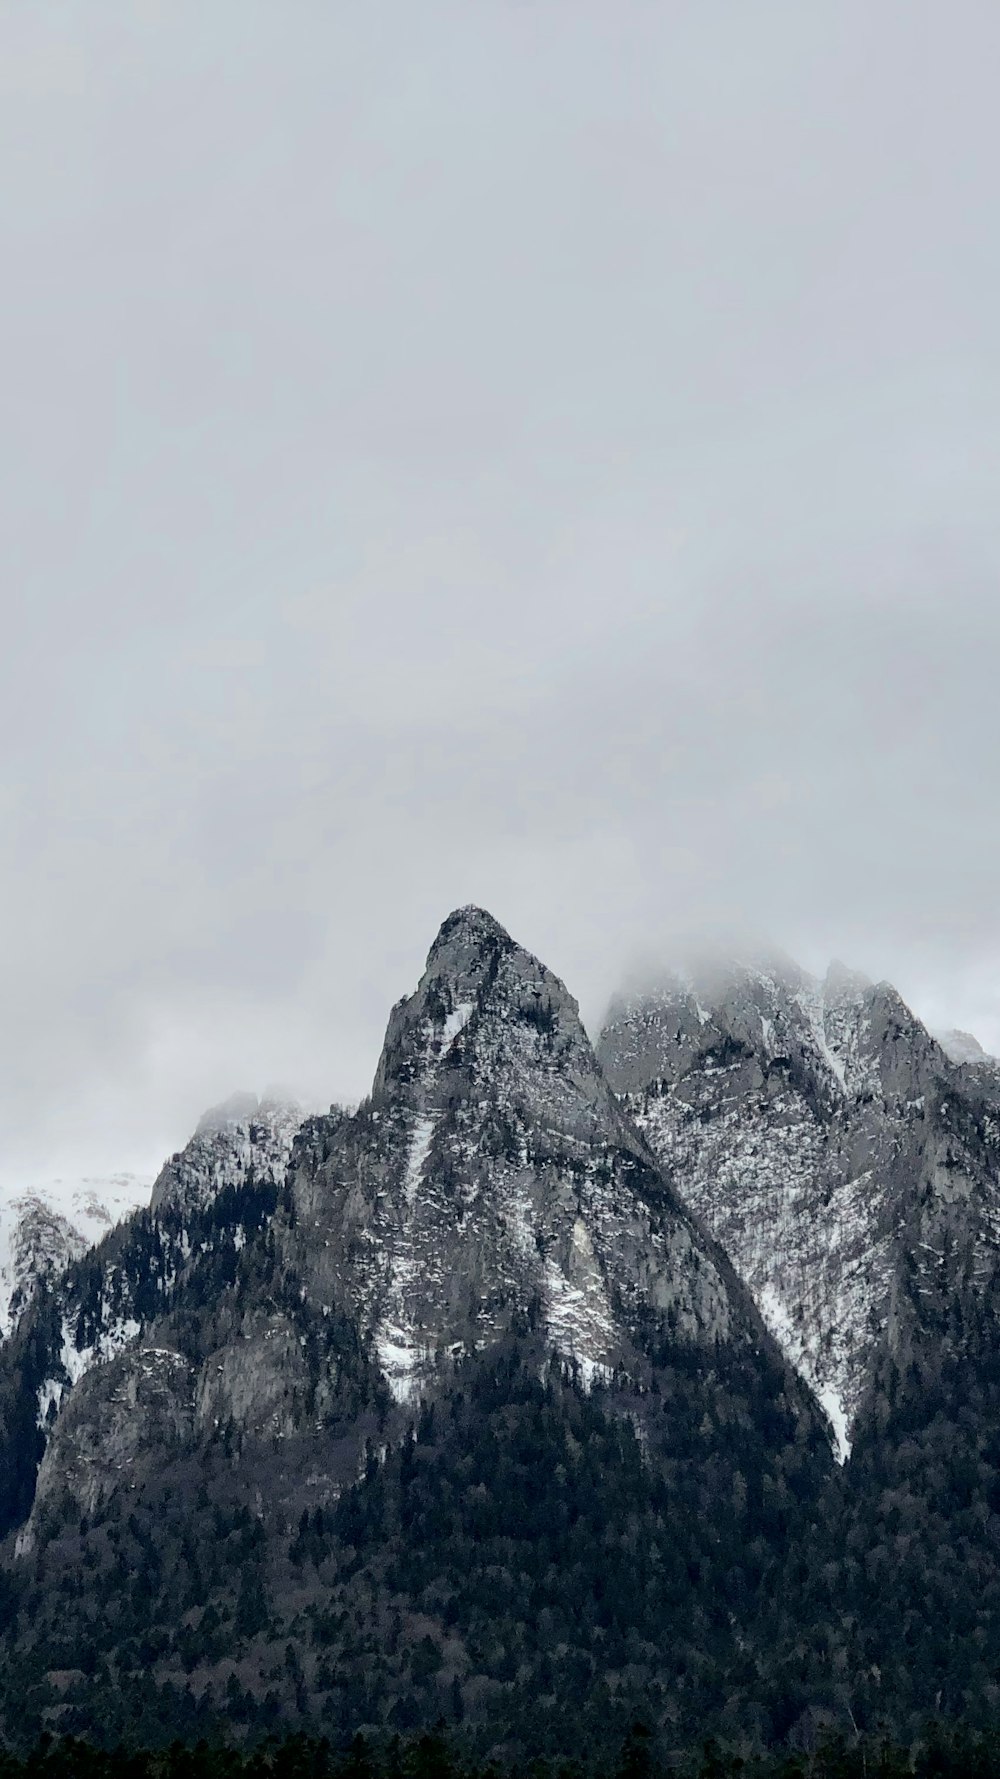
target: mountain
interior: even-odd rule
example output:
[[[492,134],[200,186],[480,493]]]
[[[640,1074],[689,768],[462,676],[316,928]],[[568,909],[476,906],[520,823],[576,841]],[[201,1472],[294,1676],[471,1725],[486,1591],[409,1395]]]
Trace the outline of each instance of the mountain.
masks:
[[[250,1180],[278,1185],[283,1181],[293,1141],[305,1115],[296,1100],[272,1090],[261,1098],[240,1091],[202,1116],[188,1144],[165,1163],[153,1185],[151,1202],[155,1211],[169,1204],[184,1210],[205,1206],[224,1188],[242,1186]]]
[[[100,1229],[103,1212],[105,1237],[92,1245],[48,1215],[37,1220],[32,1209],[25,1228],[40,1231],[36,1251],[53,1257],[53,1264],[35,1266],[33,1290],[13,1299],[21,1314],[5,1365],[0,1365],[0,1414],[8,1432],[7,1464],[0,1474],[0,1531],[19,1524],[35,1495],[37,1473],[49,1432],[71,1391],[94,1366],[132,1349],[170,1305],[178,1311],[191,1300],[222,1290],[235,1276],[241,1252],[272,1216],[301,1110],[286,1098],[241,1094],[204,1114],[190,1142],[164,1165],[150,1192],[146,1183],[141,1195],[147,1202],[110,1228],[111,1208],[126,1209],[131,1182],[111,1183],[119,1198],[107,1192],[111,1207],[95,1197],[90,1184],[63,1192],[63,1203],[75,1210],[83,1232]],[[94,1461],[94,1479],[111,1474],[106,1467]]]
[[[647,1311],[665,1316],[686,1340],[760,1339],[755,1319],[727,1264],[664,1184],[647,1147],[610,1094],[579,1020],[578,1008],[560,981],[513,942],[489,916],[474,908],[456,913],[440,930],[417,993],[393,1010],[370,1101],[352,1122],[339,1127],[331,1154],[306,1144],[291,1175],[297,1226],[286,1247],[312,1298],[348,1304],[398,1401],[417,1397],[456,1352],[478,1350],[531,1310],[543,1340],[589,1380],[637,1362],[638,1323]]]
[[[206,1210],[219,1195],[256,1187],[275,1191],[284,1179],[293,1140],[303,1120],[303,1109],[290,1097],[271,1091],[262,1097],[240,1092],[204,1114],[186,1146],[169,1158],[154,1180],[130,1174],[52,1180],[21,1189],[0,1200],[0,1333],[10,1335],[41,1285],[47,1287],[60,1300],[67,1329],[86,1313],[78,1285],[88,1269],[65,1281],[61,1276],[137,1210],[150,1206],[165,1234],[171,1211],[185,1218]],[[47,1399],[78,1379],[94,1360],[126,1344],[136,1334],[135,1302],[130,1299],[130,1266],[118,1259],[115,1317],[105,1307],[99,1338],[88,1346],[67,1332],[61,1346],[61,1374],[46,1380]],[[115,1254],[129,1254],[133,1229],[112,1247]],[[134,1277],[132,1299],[142,1284]]]
[[[0,1435],[6,1438],[7,1631],[0,1654],[0,1714],[10,1734],[39,1723],[96,1733],[194,1734],[223,1715],[246,1732],[305,1723],[342,1735],[362,1724],[400,1730],[446,1717],[482,1746],[570,1748],[581,1732],[617,1737],[640,1710],[683,1737],[712,1722],[781,1715],[758,1671],[774,1638],[784,1553],[808,1538],[831,1468],[824,1427],[806,1388],[786,1364],[725,1255],[683,1203],[601,1071],[566,987],[481,910],[466,907],[444,921],[416,992],[393,1008],[371,1095],[352,1115],[336,1111],[301,1124],[283,1184],[243,1162],[235,1175],[204,1157],[221,1133],[251,1132],[263,1109],[231,1105],[160,1178],[153,1203],[67,1274],[65,1288],[39,1299],[0,1359]],[[46,1381],[72,1372],[71,1349],[89,1360],[75,1388],[46,1395]]]
[[[610,1079],[682,1196],[725,1246],[782,1346],[826,1408],[846,1467],[826,1495],[810,1550],[790,1548],[785,1583],[792,1609],[770,1671],[802,1736],[886,1724],[914,1739],[933,1714],[984,1727],[996,1719],[1000,1648],[1000,1091],[995,1062],[951,1041],[949,1056],[887,983],[873,984],[835,965],[820,982],[782,958],[674,975],[614,1006],[597,1049]]]
[[[822,981],[782,958],[667,976],[651,990],[617,1000],[597,1046],[606,1074],[684,1198],[716,1236],[749,1286],[767,1323],[830,1416],[842,1456],[883,1344],[907,1353],[927,1319],[923,1306],[995,1271],[1000,1227],[997,1125],[985,1104],[995,1086],[986,1059],[954,1063],[888,983],[873,984],[835,963]]]
[[[0,1334],[7,1336],[13,1331],[40,1284],[49,1284],[125,1217],[149,1199],[151,1180],[124,1173],[110,1176],[55,1179],[19,1189],[0,1199]]]
[[[979,1065],[993,1061],[973,1034],[959,1029],[950,1029],[932,1033],[934,1037],[951,1061],[959,1064],[968,1063]]]
[[[303,1118],[240,1099],[210,1115],[161,1176],[153,1199],[36,1293],[0,1354],[0,1729],[14,1742],[44,1729],[153,1742],[311,1729],[344,1744],[357,1729],[389,1736],[444,1722],[490,1761],[608,1754],[639,1719],[668,1763],[712,1732],[743,1749],[891,1729],[909,1743],[931,1715],[987,1726],[996,1715],[1000,1664],[1000,1087],[990,1058],[949,1056],[893,990],[834,965],[821,982],[781,957],[675,975],[616,1004],[595,1055],[567,988],[481,909],[463,908],[444,921],[415,992],[392,1009],[370,1096],[356,1109]]]

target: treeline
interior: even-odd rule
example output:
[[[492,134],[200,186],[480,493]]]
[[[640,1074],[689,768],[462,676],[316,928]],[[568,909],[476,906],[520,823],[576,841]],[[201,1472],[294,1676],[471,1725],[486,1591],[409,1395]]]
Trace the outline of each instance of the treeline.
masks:
[[[358,1451],[363,1355],[340,1336],[340,1388],[350,1409],[322,1441],[260,1441],[238,1467],[225,1432],[172,1450],[131,1487],[83,1514],[71,1500],[54,1505],[35,1550],[0,1565],[0,1728],[23,1757],[42,1729],[109,1748],[127,1740],[147,1748],[231,1739],[245,1748],[302,1734],[344,1749],[355,1729],[406,1743],[441,1722],[469,1759],[546,1757],[543,1779],[585,1749],[587,1774],[615,1774],[629,1724],[641,1717],[660,1740],[631,1747],[628,1760],[650,1764],[716,1736],[720,1747],[765,1750],[814,1747],[830,1725],[849,1737],[800,1770],[826,1776],[913,1770],[876,1740],[883,1726],[900,1748],[918,1748],[929,1717],[982,1736],[1000,1711],[1000,1286],[973,1306],[953,1306],[938,1344],[879,1374],[847,1468],[834,1469],[819,1430],[791,1413],[780,1367],[760,1368],[738,1344],[703,1353],[665,1342],[649,1387],[584,1390],[573,1375],[544,1368],[545,1348],[529,1333],[459,1366],[440,1396],[388,1439],[370,1408],[365,1456]],[[988,1771],[988,1743],[948,1743],[952,1772]],[[331,1498],[318,1505],[300,1481],[320,1450]],[[801,1769],[763,1766],[744,1770],[789,1779]]]
[[[743,1758],[709,1738],[697,1752],[662,1751],[645,1725],[634,1725],[613,1762],[593,1762],[582,1749],[579,1757],[557,1762],[536,1759],[522,1765],[504,1760],[469,1761],[459,1745],[440,1731],[406,1739],[395,1736],[379,1743],[357,1734],[346,1747],[303,1735],[265,1740],[247,1751],[201,1741],[192,1747],[179,1742],[154,1751],[121,1746],[106,1750],[81,1739],[45,1736],[24,1756],[0,1747],[0,1779],[1000,1779],[1000,1732],[970,1733],[934,1724],[910,1750],[885,1738],[823,1739],[812,1749]]]

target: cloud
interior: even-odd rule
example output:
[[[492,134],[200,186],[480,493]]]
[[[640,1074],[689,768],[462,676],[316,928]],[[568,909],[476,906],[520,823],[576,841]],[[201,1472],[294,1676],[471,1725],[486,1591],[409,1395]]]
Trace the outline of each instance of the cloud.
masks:
[[[708,6],[702,9],[430,4],[299,11],[295,28],[265,5],[0,15],[6,84],[0,138],[19,179],[5,215],[4,651],[0,666],[5,930],[2,1171],[129,1156],[180,1143],[204,1103],[278,1076],[318,1101],[368,1086],[389,1004],[413,983],[440,918],[456,903],[481,901],[566,977],[592,1022],[628,962],[689,932],[759,931],[816,965],[831,952],[898,983],[917,1005],[1000,1046],[995,833],[998,389],[997,121],[990,80],[1000,28],[994,7]]]

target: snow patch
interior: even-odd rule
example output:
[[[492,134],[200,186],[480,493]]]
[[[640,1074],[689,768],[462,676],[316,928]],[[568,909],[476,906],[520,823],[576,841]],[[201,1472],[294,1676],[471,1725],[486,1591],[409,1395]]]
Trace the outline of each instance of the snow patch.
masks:
[[[403,1189],[406,1203],[412,1206],[415,1200],[432,1141],[435,1124],[435,1118],[424,1115],[418,1117],[414,1125],[405,1168]]]
[[[473,1011],[475,1003],[471,1001],[460,1002],[445,1019],[441,1036],[442,1049],[447,1049],[454,1040],[466,1026]]]
[[[839,1464],[843,1465],[850,1455],[851,1445],[848,1435],[848,1419],[844,1404],[838,1392],[829,1386],[818,1391],[818,1399],[832,1427],[834,1439],[834,1454]]]
[[[114,1321],[110,1305],[103,1303],[100,1321],[103,1331],[97,1342],[83,1348],[77,1346],[72,1325],[66,1316],[62,1317],[62,1340],[59,1358],[61,1375],[44,1380],[38,1391],[37,1422],[42,1429],[46,1426],[51,1406],[59,1409],[65,1396],[94,1365],[115,1357],[137,1340],[141,1332],[141,1322],[129,1316]]]
[[[423,1355],[413,1339],[410,1331],[399,1323],[383,1323],[376,1332],[374,1343],[379,1365],[385,1377],[394,1400],[401,1405],[413,1402],[418,1394],[420,1361]]]
[[[9,1335],[42,1278],[52,1279],[104,1237],[113,1226],[149,1200],[151,1179],[126,1173],[100,1177],[52,1178],[18,1191],[0,1193],[0,1333]]]
[[[834,1454],[840,1465],[846,1461],[851,1449],[848,1437],[849,1420],[842,1396],[832,1383],[818,1381],[816,1373],[816,1356],[802,1332],[796,1327],[787,1305],[773,1285],[768,1282],[759,1287],[758,1304],[765,1324],[789,1362],[815,1394],[831,1425]]]
[[[846,1067],[844,1059],[830,1047],[827,1039],[824,1016],[825,1006],[821,988],[817,985],[799,990],[794,998],[807,1018],[812,1036],[820,1055],[842,1088],[846,1088]]]
[[[597,1377],[611,1377],[605,1357],[615,1343],[616,1331],[589,1234],[582,1220],[577,1217],[572,1230],[568,1267],[565,1271],[551,1254],[545,1258],[542,1281],[547,1329],[553,1344],[562,1355],[577,1361],[585,1384],[590,1387]]]

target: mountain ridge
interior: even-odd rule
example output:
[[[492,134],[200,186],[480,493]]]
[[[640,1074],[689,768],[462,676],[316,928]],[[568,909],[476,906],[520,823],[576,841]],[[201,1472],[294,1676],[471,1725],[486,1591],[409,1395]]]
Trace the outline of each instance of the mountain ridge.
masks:
[[[257,1134],[262,1103],[238,1096],[206,1115],[151,1203],[39,1292],[1,1353],[0,1725],[13,1737],[43,1726],[121,1738],[139,1718],[167,1743],[181,1726],[245,1737],[305,1726],[339,1740],[448,1722],[476,1749],[514,1759],[615,1744],[641,1715],[668,1749],[689,1747],[710,1728],[747,1749],[890,1722],[906,1734],[931,1710],[987,1714],[1000,1658],[998,1390],[1000,1099],[986,1066],[951,1062],[893,990],[835,966],[820,983],[790,962],[679,982],[617,1008],[595,1052],[566,986],[483,910],[465,907],[443,921],[414,992],[395,1002],[366,1100]],[[833,1426],[816,1400],[835,1387]]]
[[[165,1194],[68,1276],[74,1309],[41,1301],[0,1370],[0,1427],[25,1426],[67,1335],[92,1354],[115,1327],[129,1336],[50,1405],[8,1505],[13,1586],[24,1601],[19,1643],[3,1645],[11,1677],[40,1663],[62,1670],[66,1640],[95,1647],[78,1575],[99,1573],[116,1675],[140,1673],[146,1648],[158,1648],[157,1684],[177,1684],[191,1609],[228,1628],[197,1671],[215,1710],[248,1676],[262,1692],[278,1652],[291,1648],[304,1710],[338,1725],[363,1705],[339,1692],[324,1650],[354,1673],[356,1636],[367,1639],[365,1699],[378,1678],[380,1714],[459,1710],[483,1727],[523,1715],[534,1692],[560,1700],[531,1626],[548,1614],[579,1672],[592,1672],[607,1635],[641,1691],[661,1635],[674,1639],[680,1665],[665,1694],[682,1715],[708,1710],[746,1639],[754,1640],[788,1526],[809,1512],[831,1464],[824,1429],[808,1392],[785,1362],[726,1257],[684,1206],[606,1082],[565,985],[482,911],[466,908],[443,922],[416,990],[392,1009],[371,1095],[357,1110],[304,1120],[282,1184],[239,1177],[220,1189],[198,1161],[192,1193]],[[247,1513],[260,1536],[237,1592],[215,1546]],[[74,1683],[74,1723],[112,1709],[100,1662]],[[434,1658],[418,1677],[391,1627],[400,1611],[424,1625]],[[503,1549],[517,1579],[504,1638],[496,1642],[497,1562]],[[719,1604],[713,1663],[704,1669],[702,1582]],[[585,1577],[583,1611],[566,1600],[567,1563]],[[504,1650],[511,1639],[524,1649],[521,1680]],[[605,1454],[600,1478],[579,1439]],[[316,1565],[304,1596],[299,1551]],[[241,1131],[250,1109],[237,1103],[227,1114]],[[628,1627],[644,1589],[641,1635]],[[446,1698],[431,1677],[450,1673]]]
[[[823,980],[786,964],[779,970],[744,965],[716,966],[711,978],[664,974],[659,987],[615,1000],[596,1046],[609,1078],[688,1201],[716,1235],[749,1285],[770,1327],[830,1415],[844,1457],[877,1345],[899,1322],[897,1278],[904,1243],[917,1258],[934,1248],[938,1230],[957,1229],[946,1180],[964,1173],[971,1208],[968,1241],[994,1244],[1000,1215],[995,1141],[981,1133],[964,1144],[946,1108],[957,1094],[969,1105],[992,1087],[988,1069],[954,1063],[893,989],[833,964]]]

